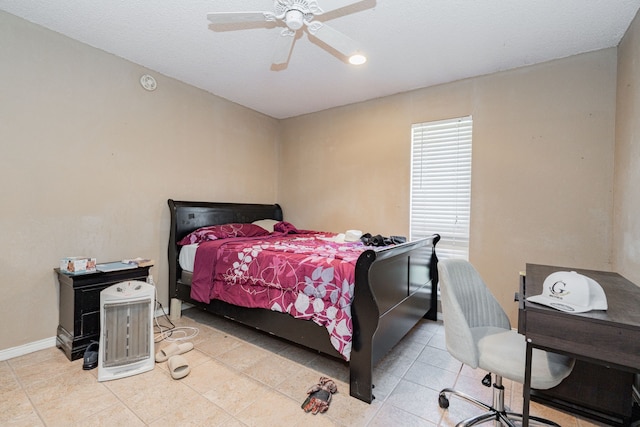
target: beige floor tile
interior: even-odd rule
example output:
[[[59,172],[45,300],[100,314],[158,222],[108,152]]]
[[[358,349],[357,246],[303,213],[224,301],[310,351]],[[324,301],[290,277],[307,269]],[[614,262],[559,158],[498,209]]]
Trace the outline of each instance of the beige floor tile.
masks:
[[[82,372],[74,375],[58,375],[50,381],[33,383],[26,390],[34,406],[44,421],[49,426],[66,426],[71,425],[117,403],[117,398],[91,375],[87,373]]]
[[[198,350],[210,356],[215,357],[243,344],[244,342],[228,334],[218,331],[211,331],[207,340],[197,343]]]
[[[127,406],[148,425],[155,421],[162,420],[171,419],[178,414],[177,419],[191,416],[192,414],[183,412],[185,407],[188,407],[194,399],[202,399],[195,391],[182,384],[175,384],[173,387],[167,388],[161,392],[156,392],[150,400],[148,397],[141,396],[125,403]]]
[[[296,345],[291,345],[277,352],[278,355],[301,364],[308,366],[311,362],[313,360],[321,356],[316,352],[300,346]]]
[[[311,413],[306,413],[305,415],[299,423],[292,425],[292,427],[342,427],[346,424],[339,423],[332,419],[328,414],[328,412],[323,413],[319,413],[315,415]],[[332,411],[330,407],[328,411]]]
[[[20,389],[20,385],[17,379],[14,375],[13,371],[9,365],[5,360],[0,363],[0,395],[3,395],[4,393],[8,393],[15,390]]]
[[[416,359],[418,357],[425,347],[426,343],[414,340],[411,340],[412,335],[407,335],[404,339],[390,350],[389,355],[392,356],[401,356],[412,359]]]
[[[216,382],[211,389],[202,395],[228,412],[233,415],[237,414],[255,401],[273,392],[266,386],[240,373],[227,369],[219,369]]]
[[[339,359],[320,354],[318,356],[307,363],[306,366],[319,372],[324,376],[331,378],[338,381],[349,382],[349,369],[347,363]]]
[[[427,427],[436,426],[436,423],[425,420],[408,412],[402,410],[390,404],[386,405],[383,405],[374,418],[368,425],[368,427],[387,427],[392,426],[415,427]]]
[[[492,403],[493,397],[493,388],[484,386],[481,381],[482,377],[472,377],[460,375],[452,388],[467,394],[485,403]],[[510,396],[510,392],[505,390],[505,397]],[[505,403],[509,406],[510,402],[505,398]]]
[[[167,372],[157,368],[152,371],[103,383],[145,423],[149,423],[163,417],[176,410],[189,399],[198,396],[196,392],[180,381],[172,379]]]
[[[421,353],[417,356],[416,360],[423,363],[434,366],[456,373],[460,372],[462,367],[462,363],[449,354],[448,351],[433,347],[426,346]]]
[[[250,344],[244,343],[240,343],[239,345],[234,347],[227,351],[219,354],[215,356],[217,360],[230,366],[237,370],[242,371],[247,368],[268,358],[272,353]]]
[[[375,369],[373,375],[373,395],[376,399],[383,402],[398,384],[402,378],[391,373],[381,370]],[[347,393],[348,391],[348,384],[347,386]]]
[[[373,418],[382,405],[382,401],[375,400],[370,404],[365,403],[357,399],[350,396],[347,389],[344,390],[347,392],[334,394],[330,404],[329,410],[326,413],[333,421],[345,426],[366,426]]]
[[[27,415],[22,416],[10,419],[0,425],[4,427],[34,427],[45,426],[45,425],[35,412]]]
[[[245,424],[233,417],[230,417],[230,418],[217,425],[212,425],[212,427],[247,427],[246,424]],[[192,427],[201,427],[201,425],[195,425]]]
[[[245,374],[259,381],[272,388],[276,388],[286,380],[292,373],[300,368],[299,364],[288,359],[275,355],[271,355],[259,360],[243,370]]]
[[[385,405],[389,404],[412,414],[420,418],[433,423],[438,423],[444,411],[438,407],[438,392],[432,389],[406,380],[402,380],[385,401]]]
[[[318,382],[322,374],[310,368],[298,365],[298,367],[294,370],[290,371],[284,381],[277,386],[278,391],[295,400],[300,405],[306,398],[306,392]],[[348,389],[343,389],[339,384],[338,392],[343,393]]]
[[[450,404],[447,410],[443,410],[443,417],[441,420],[441,425],[446,426],[453,426],[462,421],[477,416],[486,412],[486,409],[481,408],[470,403],[456,396],[449,396],[449,400]]]
[[[444,388],[451,387],[456,383],[457,373],[435,366],[416,361],[411,366],[404,376],[403,378],[429,388],[439,391]]]
[[[385,356],[374,369],[374,371],[379,372],[384,372],[399,377],[403,377],[414,363],[414,359],[408,358],[401,354],[396,353],[392,354],[390,353]]]
[[[221,408],[199,394],[188,398],[180,400],[177,405],[172,405],[172,410],[167,412],[161,417],[147,425],[160,427],[175,426],[220,426],[224,425],[232,419],[231,415],[226,412]]]
[[[204,394],[214,388],[219,386],[220,382],[232,377],[236,372],[227,366],[214,359],[210,359],[202,364],[193,367],[190,374],[181,381],[199,393]]]
[[[411,342],[417,343],[423,346],[428,344],[428,343],[435,334],[435,329],[428,327],[423,321],[417,325],[405,336],[404,340]]]
[[[5,389],[0,392],[0,425],[43,425],[39,418],[26,393],[18,387],[10,390]]]
[[[262,426],[290,426],[299,424],[307,419],[306,414],[294,400],[277,393],[266,393],[235,415],[237,419],[249,426],[253,427]]]
[[[446,344],[444,335],[438,334],[434,334],[431,338],[427,344],[427,346],[429,346],[441,349],[446,351]]]
[[[173,383],[167,372],[159,368],[157,363],[153,370],[139,374],[115,380],[107,381],[101,383],[124,402],[129,401],[142,393],[139,391],[144,390],[145,395],[155,390],[159,390],[170,387]],[[149,398],[152,399],[155,395],[150,395]]]
[[[107,427],[114,426],[141,427],[145,425],[142,420],[135,415],[128,407],[121,402],[119,402],[82,420],[75,423],[75,426],[80,427]]]
[[[50,348],[8,360],[9,364],[19,379],[21,384],[26,387],[38,382],[50,382],[54,377],[61,376],[70,376],[82,372],[82,359],[80,359],[70,362],[59,348]]]
[[[564,427],[577,427],[578,423],[575,417],[556,409],[539,404],[533,401],[530,406],[530,415],[539,417],[551,420]]]

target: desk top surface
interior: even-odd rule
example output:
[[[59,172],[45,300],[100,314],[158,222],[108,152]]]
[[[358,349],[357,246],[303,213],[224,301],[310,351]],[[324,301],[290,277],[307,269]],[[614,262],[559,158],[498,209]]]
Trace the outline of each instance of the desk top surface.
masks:
[[[640,288],[622,276],[617,273],[555,266],[532,264],[526,264],[526,278],[525,297],[542,294],[543,283],[548,275],[557,271],[575,271],[593,279],[601,285],[607,297],[608,307],[607,311],[595,310],[583,313],[565,313],[542,305],[529,302],[525,302],[527,310],[542,310],[554,312],[573,317],[583,317],[585,321],[591,321],[610,322],[634,328],[640,328]]]

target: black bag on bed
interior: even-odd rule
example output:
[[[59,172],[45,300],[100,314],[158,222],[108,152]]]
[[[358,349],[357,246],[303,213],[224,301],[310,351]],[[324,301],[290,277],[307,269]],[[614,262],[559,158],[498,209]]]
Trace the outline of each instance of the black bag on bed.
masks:
[[[402,236],[395,236],[385,237],[381,235],[377,235],[373,236],[368,232],[361,237],[361,241],[368,246],[386,246],[394,244],[404,243],[406,242],[406,238]]]

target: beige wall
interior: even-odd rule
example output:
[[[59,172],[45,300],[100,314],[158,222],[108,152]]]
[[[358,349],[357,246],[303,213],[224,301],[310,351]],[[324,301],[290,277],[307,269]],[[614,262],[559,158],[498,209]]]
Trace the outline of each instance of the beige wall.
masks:
[[[0,303],[0,350],[54,337],[58,319],[58,286],[52,271],[62,256],[91,255],[103,261],[139,256],[153,257],[158,263],[153,269],[162,303],[167,303],[166,262],[169,216],[166,199],[259,202],[281,202],[287,219],[300,227],[340,231],[353,227],[382,234],[408,234],[410,123],[473,114],[474,127],[471,258],[515,321],[516,306],[512,301],[519,273],[527,261],[603,269],[617,268],[637,283],[640,259],[637,192],[632,191],[638,179],[638,69],[638,18],[622,43],[618,59],[615,48],[329,110],[280,122],[153,72],[160,87],[150,94],[139,87],[138,78],[149,70],[0,12],[0,165],[1,191],[0,232],[4,239],[0,257],[2,299]],[[616,65],[618,71],[618,117],[616,123]],[[617,159],[614,185],[614,151]],[[186,158],[182,152],[199,153]]]
[[[614,198],[615,203],[614,220],[614,238],[613,253],[614,269],[635,283],[640,285],[640,133],[640,77],[640,14],[638,14],[620,44],[618,51],[618,73],[617,96]]]
[[[303,227],[330,229],[334,231],[357,228],[374,233],[407,235],[409,214],[410,128],[412,123],[468,115],[474,119],[470,258],[515,322],[517,309],[513,296],[518,284],[518,274],[528,262],[609,270],[612,239],[613,167],[616,77],[616,49],[612,48],[547,63],[424,89],[290,119],[284,121],[279,180],[279,199],[289,220]]]
[[[158,88],[154,93],[143,90],[137,80],[148,70],[4,13],[0,12],[0,197],[1,202],[0,231],[3,241],[0,251],[0,325],[0,351],[55,336],[58,322],[58,286],[53,271],[62,257],[77,255],[93,256],[103,262],[139,256],[154,258],[158,264],[151,270],[157,282],[160,301],[167,303],[167,264],[166,257],[169,223],[168,198],[272,203],[276,201],[277,144],[280,138],[278,121],[156,73]]]

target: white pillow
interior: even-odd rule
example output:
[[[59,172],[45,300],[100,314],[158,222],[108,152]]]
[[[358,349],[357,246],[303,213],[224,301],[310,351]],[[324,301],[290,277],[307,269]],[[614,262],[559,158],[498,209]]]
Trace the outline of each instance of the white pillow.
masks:
[[[274,225],[280,222],[280,221],[275,220],[271,219],[264,219],[262,220],[258,220],[253,222],[252,224],[257,225],[263,228],[271,233],[274,231]]]

